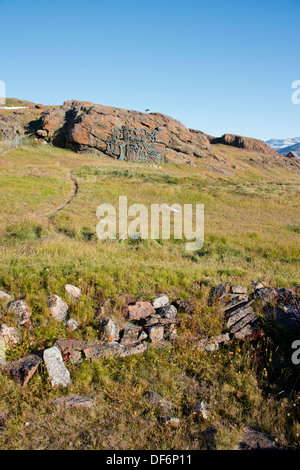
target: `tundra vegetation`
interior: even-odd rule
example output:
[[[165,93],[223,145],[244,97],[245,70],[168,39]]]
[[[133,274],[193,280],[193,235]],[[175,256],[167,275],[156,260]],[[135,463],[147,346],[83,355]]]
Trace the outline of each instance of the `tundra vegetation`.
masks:
[[[72,382],[69,388],[52,387],[43,363],[23,389],[4,372],[0,372],[0,414],[4,423],[0,431],[0,449],[185,449],[194,450],[211,448],[230,449],[235,447],[245,426],[255,426],[274,437],[282,448],[297,448],[300,443],[299,367],[291,362],[291,340],[272,327],[265,326],[264,334],[256,340],[233,341],[214,351],[196,350],[190,340],[196,334],[219,335],[224,327],[224,320],[218,305],[209,305],[207,301],[211,287],[221,283],[250,287],[252,279],[273,287],[290,287],[299,285],[299,233],[300,227],[299,174],[284,168],[258,166],[250,160],[248,152],[218,144],[219,151],[233,164],[229,172],[220,172],[200,160],[196,167],[183,164],[160,164],[116,162],[104,157],[80,154],[46,145],[32,145],[4,152],[0,158],[0,251],[0,288],[15,299],[26,299],[32,313],[30,327],[21,328],[22,340],[6,350],[6,361],[15,361],[30,353],[50,348],[58,338],[75,338],[90,341],[100,337],[96,313],[104,304],[110,317],[122,325],[121,307],[131,299],[150,301],[165,292],[172,301],[181,298],[193,302],[191,314],[180,313],[181,322],[177,341],[160,347],[151,344],[145,353],[126,357],[113,356],[75,364],[67,360]],[[185,249],[185,240],[98,240],[96,234],[96,211],[99,204],[109,203],[117,206],[119,197],[126,195],[129,204],[141,203],[150,208],[150,204],[204,204],[205,220],[204,246],[199,250],[190,252]],[[78,328],[72,331],[49,315],[48,294],[56,294],[68,303],[70,315],[78,321]],[[176,428],[158,420],[158,411],[145,396],[152,389],[173,404],[173,413],[181,422]],[[51,405],[52,399],[71,394],[94,397],[95,405],[89,408],[56,408]],[[83,293],[78,301],[66,297],[65,284],[77,285]],[[14,319],[1,302],[0,322],[15,327]],[[201,400],[207,407],[207,419],[200,419],[192,411]]]

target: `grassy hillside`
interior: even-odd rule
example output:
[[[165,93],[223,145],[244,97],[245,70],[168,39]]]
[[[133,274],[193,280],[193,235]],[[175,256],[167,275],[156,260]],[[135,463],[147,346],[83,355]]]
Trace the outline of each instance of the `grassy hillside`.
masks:
[[[234,446],[244,425],[256,425],[276,436],[280,445],[293,447],[300,444],[299,410],[292,372],[280,362],[272,361],[276,347],[266,338],[255,346],[246,341],[209,353],[196,352],[185,339],[195,330],[205,334],[218,334],[223,326],[218,310],[207,306],[206,300],[210,287],[222,282],[249,287],[252,279],[262,281],[271,286],[288,287],[300,284],[299,255],[300,208],[299,203],[299,175],[282,168],[267,169],[255,166],[241,150],[218,146],[219,151],[232,163],[230,168],[199,161],[199,166],[134,164],[74,153],[48,146],[28,147],[5,152],[0,158],[0,288],[16,298],[26,297],[32,311],[33,330],[23,332],[23,341],[8,351],[8,360],[15,360],[30,352],[51,346],[58,337],[67,337],[71,333],[48,316],[47,294],[54,293],[64,298],[64,286],[68,283],[81,287],[84,293],[79,302],[70,304],[72,316],[78,319],[80,326],[72,337],[87,339],[98,338],[95,310],[106,300],[110,299],[110,315],[119,320],[121,306],[129,296],[151,301],[159,292],[167,292],[172,301],[179,297],[194,299],[196,309],[191,317],[184,319],[178,344],[164,348],[149,348],[145,355],[125,358],[112,358],[70,367],[74,392],[94,395],[97,405],[92,410],[59,412],[48,404],[51,398],[68,392],[51,388],[45,373],[36,374],[24,390],[0,373],[0,406],[11,415],[7,427],[0,434],[0,448],[21,449],[207,449],[207,444],[200,432],[209,425],[216,427],[215,444],[220,450]],[[205,204],[205,240],[203,248],[197,252],[186,252],[184,240],[101,241],[96,238],[96,209],[102,202],[116,205],[121,195],[128,196],[128,204],[143,203],[149,208],[152,203]],[[149,389],[155,390],[172,401],[182,424],[177,430],[168,429],[156,420],[156,413],[143,396]],[[195,421],[189,412],[203,398],[210,409],[208,422]],[[278,396],[284,383],[290,387],[290,394]],[[3,307],[0,312],[7,323],[11,321]]]

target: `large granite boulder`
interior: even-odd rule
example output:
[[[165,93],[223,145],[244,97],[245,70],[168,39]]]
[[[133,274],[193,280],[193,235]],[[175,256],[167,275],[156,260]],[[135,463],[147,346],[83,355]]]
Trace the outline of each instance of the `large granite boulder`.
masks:
[[[203,134],[191,131],[177,120],[159,113],[144,113],[94,104],[89,102],[73,101],[66,101],[62,106],[49,109],[44,114],[41,120],[40,130],[44,130],[54,145],[69,148],[78,152],[90,153],[102,155],[104,154],[114,159],[138,162],[149,161],[157,163],[170,162],[193,162],[198,157],[204,157],[211,154],[210,144]]]

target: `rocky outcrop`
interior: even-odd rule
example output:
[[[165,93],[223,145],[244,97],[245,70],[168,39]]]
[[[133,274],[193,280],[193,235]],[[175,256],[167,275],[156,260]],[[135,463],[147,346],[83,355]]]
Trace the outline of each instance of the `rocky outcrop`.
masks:
[[[279,155],[276,151],[267,145],[266,143],[261,140],[256,139],[237,135],[229,134],[223,134],[221,138],[215,139],[210,139],[210,143],[220,143],[243,149],[252,152],[270,156]]]
[[[196,133],[191,131],[178,121],[159,113],[152,113],[148,114],[139,112],[93,104],[89,102],[67,101],[60,107],[47,110],[42,117],[40,129],[46,131],[49,138],[54,145],[65,147],[80,152],[106,155],[115,159],[138,162],[143,161],[150,161],[155,163],[187,161],[193,161],[197,158],[208,156],[211,152],[210,144]]]

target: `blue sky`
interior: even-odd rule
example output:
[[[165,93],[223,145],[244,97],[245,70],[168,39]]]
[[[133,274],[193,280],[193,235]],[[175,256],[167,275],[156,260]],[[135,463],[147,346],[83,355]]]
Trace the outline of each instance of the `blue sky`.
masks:
[[[184,0],[152,0],[148,2],[137,0],[86,1],[70,0],[45,2],[0,0],[0,80],[5,80],[8,97],[15,97],[46,104],[60,104],[69,99],[79,99],[111,106],[142,111],[148,108],[153,112],[161,112],[179,120],[188,127],[201,130],[212,135],[219,136],[226,132],[264,139],[300,136],[300,106],[292,103],[292,82],[300,79],[300,0],[254,0],[247,2],[232,0]]]

